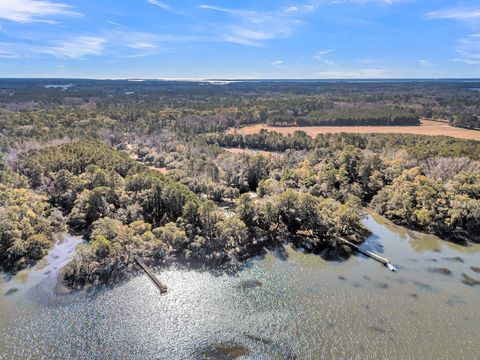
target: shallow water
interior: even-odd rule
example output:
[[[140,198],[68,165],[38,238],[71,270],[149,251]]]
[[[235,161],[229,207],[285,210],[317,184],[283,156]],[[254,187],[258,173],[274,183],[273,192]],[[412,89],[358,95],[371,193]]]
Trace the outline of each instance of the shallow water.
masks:
[[[17,292],[0,296],[0,358],[119,359],[213,359],[238,358],[242,359],[397,358],[407,359],[430,358],[442,359],[476,358],[480,352],[480,344],[477,333],[480,328],[480,288],[462,284],[462,273],[480,280],[480,274],[473,272],[470,266],[480,266],[480,246],[462,247],[425,235],[399,228],[378,217],[369,217],[364,221],[373,234],[363,246],[390,258],[401,269],[394,274],[380,264],[363,256],[354,256],[343,262],[327,262],[316,256],[292,250],[270,252],[263,258],[251,259],[244,270],[234,275],[215,275],[209,272],[171,268],[158,273],[170,290],[163,297],[145,276],[138,276],[119,286],[92,294],[80,294],[58,297],[53,294],[54,276],[39,276],[39,272],[49,268],[51,257],[43,270],[35,269],[0,284],[0,294],[5,294],[9,289],[18,288]],[[449,268],[451,275],[434,272],[439,268]]]

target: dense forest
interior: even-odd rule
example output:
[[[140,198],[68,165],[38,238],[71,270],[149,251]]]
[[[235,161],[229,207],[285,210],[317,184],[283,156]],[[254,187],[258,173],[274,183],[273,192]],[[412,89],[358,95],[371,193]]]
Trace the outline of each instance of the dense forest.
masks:
[[[330,81],[244,81],[222,82],[137,81],[117,80],[101,81],[68,79],[20,80],[0,80],[0,134],[10,139],[0,138],[3,144],[13,138],[19,139],[97,136],[108,134],[113,137],[117,132],[135,134],[151,134],[162,129],[193,134],[214,131],[256,123],[274,125],[416,125],[421,117],[447,121],[454,126],[479,129],[480,82],[470,81]]]
[[[309,112],[307,116],[303,118],[296,117],[294,125],[290,121],[285,121],[285,125],[289,125],[308,126],[312,125],[333,126],[349,126],[354,125],[359,126],[363,126],[367,125],[371,126],[380,125],[388,126],[397,125],[420,125],[418,116],[414,113],[403,110],[391,108],[376,108],[360,106],[353,106],[348,108],[335,108],[324,110],[320,110]],[[273,120],[268,121],[273,125],[278,125],[283,123]]]
[[[283,170],[282,176],[292,180],[291,185],[304,187],[311,193],[334,198],[341,201],[349,196],[353,196],[372,206],[376,211],[397,223],[436,234],[444,238],[462,242],[479,241],[480,207],[480,143],[475,141],[459,140],[442,137],[430,137],[414,135],[395,135],[373,134],[367,136],[350,134],[319,135],[314,139],[302,132],[297,132],[291,136],[284,136],[275,132],[261,131],[260,134],[245,135],[235,134],[210,134],[205,137],[208,143],[231,147],[248,147],[255,149],[286,152],[291,155],[296,154],[303,154],[300,159],[305,159],[297,169]]]
[[[65,231],[83,235],[87,241],[79,246],[76,257],[63,271],[66,284],[73,287],[112,281],[132,271],[135,255],[149,263],[160,264],[176,261],[213,266],[240,264],[242,260],[285,242],[327,258],[347,257],[352,251],[339,240],[344,239],[359,243],[367,237],[367,231],[362,225],[363,208],[367,207],[401,225],[439,235],[444,239],[461,243],[480,242],[480,142],[415,135],[345,134],[309,136],[301,130],[287,136],[263,129],[259,134],[245,135],[226,129],[251,123],[327,125],[413,125],[422,116],[443,118],[455,125],[478,127],[477,109],[480,92],[472,90],[476,83],[456,82],[236,82],[228,83],[188,82],[57,80],[2,80],[0,95],[0,141],[3,158],[0,164],[0,267],[11,272],[36,264]],[[469,124],[456,122],[462,116],[470,117]],[[63,84],[73,85],[68,87],[44,87]]]
[[[306,246],[314,252],[334,243],[337,235],[360,241],[367,231],[359,223],[360,212],[347,204],[291,189],[263,197],[261,201],[253,201],[247,193],[238,198],[234,214],[228,214],[213,201],[196,194],[184,184],[136,162],[126,154],[99,142],[80,141],[26,152],[20,155],[17,167],[19,182],[1,197],[8,205],[0,223],[3,229],[12,229],[2,233],[3,265],[7,270],[18,269],[42,257],[52,241],[50,237],[66,223],[71,230],[88,236],[89,243],[81,247],[77,257],[64,272],[69,285],[76,286],[97,281],[105,281],[122,273],[133,264],[133,255],[141,256],[150,261],[161,262],[173,257],[189,261],[198,260],[213,264],[235,261],[251,254],[266,245],[286,239],[299,246]],[[20,222],[17,220],[30,211],[31,215]],[[21,232],[21,243],[15,236]],[[258,186],[252,181],[251,187]],[[26,249],[23,254],[19,248]]]

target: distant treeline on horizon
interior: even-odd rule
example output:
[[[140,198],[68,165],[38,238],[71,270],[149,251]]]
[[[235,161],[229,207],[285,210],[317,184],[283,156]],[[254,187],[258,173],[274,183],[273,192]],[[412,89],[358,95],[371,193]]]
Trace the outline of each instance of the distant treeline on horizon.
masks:
[[[61,117],[62,129],[57,129],[66,135],[77,134],[80,130],[116,127],[121,130],[129,127],[133,121],[145,133],[165,129],[190,133],[197,133],[226,130],[227,128],[259,123],[265,123],[275,126],[285,125],[302,126],[317,125],[334,126],[357,125],[416,125],[421,117],[444,120],[455,126],[475,129],[480,127],[480,79],[435,79],[307,80],[153,80],[131,79],[116,80],[66,79],[0,79],[0,109],[4,109],[0,126],[0,131],[5,134],[16,133],[21,137],[42,136],[44,126],[51,126],[51,117]],[[55,134],[57,123],[50,130]]]

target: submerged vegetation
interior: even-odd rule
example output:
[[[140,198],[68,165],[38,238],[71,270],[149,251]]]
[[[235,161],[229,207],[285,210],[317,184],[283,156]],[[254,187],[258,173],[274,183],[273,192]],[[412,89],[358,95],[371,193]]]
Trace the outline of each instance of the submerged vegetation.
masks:
[[[288,242],[294,246],[330,258],[347,257],[352,251],[339,240],[344,238],[359,244],[368,233],[361,223],[364,205],[399,224],[437,234],[445,239],[466,243],[480,240],[480,142],[448,138],[405,135],[354,134],[320,135],[314,138],[301,131],[288,136],[268,131],[250,135],[220,131],[232,126],[255,122],[309,124],[320,122],[341,125],[356,121],[360,124],[413,124],[426,113],[409,107],[412,98],[398,95],[404,105],[395,107],[391,102],[392,89],[372,87],[370,96],[348,95],[341,89],[328,84],[329,95],[315,86],[285,85],[281,93],[273,86],[267,96],[264,83],[257,86],[258,95],[252,95],[248,84],[221,88],[208,85],[200,91],[195,84],[139,85],[112,83],[112,88],[96,87],[80,82],[67,90],[23,88],[20,81],[8,97],[9,101],[33,100],[32,108],[13,109],[10,105],[1,115],[1,143],[6,155],[0,165],[0,264],[6,271],[15,271],[33,264],[45,255],[58,234],[68,230],[85,236],[87,242],[79,246],[75,259],[63,270],[65,282],[74,287],[115,280],[133,270],[134,256],[156,264],[178,261],[214,266],[237,263],[262,251],[266,247]],[[128,88],[136,93],[128,96],[121,92]],[[75,90],[76,100],[64,98]],[[7,96],[1,93],[0,100],[6,102]]]

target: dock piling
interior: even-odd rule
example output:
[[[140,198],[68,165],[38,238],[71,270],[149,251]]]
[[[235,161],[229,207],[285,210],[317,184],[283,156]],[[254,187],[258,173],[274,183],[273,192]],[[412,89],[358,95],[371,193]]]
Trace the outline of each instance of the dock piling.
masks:
[[[361,249],[359,246],[345,239],[341,238],[339,238],[342,242],[346,244],[358,252],[363,254],[381,263],[385,266],[390,270],[394,272],[398,270],[391,262],[390,259],[381,256],[370,251]]]
[[[166,285],[162,284],[158,278],[156,276],[140,258],[136,257],[134,257],[134,259],[138,266],[143,270],[158,289],[163,294],[167,292],[167,288]]]

